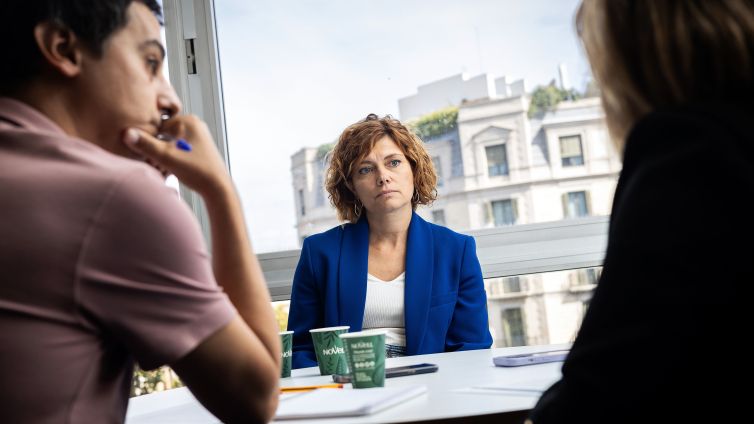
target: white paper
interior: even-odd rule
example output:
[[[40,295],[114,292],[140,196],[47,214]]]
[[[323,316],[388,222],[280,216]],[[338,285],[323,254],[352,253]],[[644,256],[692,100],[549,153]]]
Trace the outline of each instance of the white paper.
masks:
[[[470,387],[456,390],[457,392],[468,393],[481,393],[505,395],[532,396],[539,396],[554,383],[560,379],[560,375],[545,377],[530,379],[511,379],[506,381]]]
[[[427,386],[388,387],[364,389],[319,389],[281,400],[275,416],[275,420],[355,416],[369,415],[420,395],[427,391]]]

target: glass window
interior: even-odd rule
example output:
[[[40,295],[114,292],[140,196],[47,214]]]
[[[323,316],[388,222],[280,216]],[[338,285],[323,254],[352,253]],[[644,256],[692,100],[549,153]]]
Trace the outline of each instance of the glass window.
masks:
[[[493,347],[500,347],[526,345],[546,345],[572,342],[578,333],[585,310],[593,294],[595,285],[579,285],[573,284],[579,273],[583,271],[586,276],[591,269],[598,277],[601,267],[531,274],[507,277],[486,278],[484,282],[487,296],[490,331],[494,341]]]
[[[507,186],[521,187],[520,198],[533,199],[527,206],[527,223],[560,220],[559,193],[552,192],[547,183],[557,184],[566,177],[551,171],[550,160],[557,160],[558,147],[546,145],[553,127],[567,134],[590,134],[589,142],[602,164],[583,175],[589,190],[595,193],[595,213],[607,214],[621,162],[609,143],[604,122],[593,118],[602,114],[599,97],[562,101],[567,112],[558,114],[558,106],[541,116],[529,115],[527,106],[537,88],[556,80],[559,86],[585,93],[590,81],[588,66],[573,29],[572,18],[579,0],[512,2],[436,0],[429,8],[426,3],[387,0],[376,7],[373,2],[318,0],[296,3],[262,0],[252,2],[215,0],[215,18],[225,120],[231,172],[242,200],[253,244],[258,254],[299,248],[303,236],[322,232],[340,224],[323,188],[326,167],[323,159],[344,128],[371,113],[394,116],[415,129],[430,150],[443,191],[437,201],[452,229],[462,232],[488,227],[489,203],[469,201],[470,196],[488,199],[508,197]],[[484,174],[509,178],[478,179]],[[519,223],[506,217],[503,226]],[[429,210],[417,210],[429,218]],[[515,173],[510,169],[515,157]]]
[[[579,329],[583,315],[590,302],[595,285],[574,284],[580,274],[592,279],[587,281],[597,283],[602,267],[581,269],[532,274],[517,276],[489,278],[484,280],[487,297],[490,329],[494,342],[494,347],[517,346],[526,344],[539,345],[565,343],[573,341]],[[290,301],[277,301],[272,303],[281,330],[286,330]]]
[[[492,212],[495,226],[500,226],[515,225],[517,217],[516,205],[514,199],[502,200],[491,202]]]
[[[522,285],[521,283],[522,279],[526,279],[526,277],[516,276],[507,277],[489,278],[485,280],[485,286],[488,297],[495,297],[521,293],[522,291]]]
[[[298,192],[299,199],[300,211],[301,216],[305,216],[306,214],[305,201],[304,193],[302,189],[299,189]]]
[[[507,277],[502,279],[503,283],[504,293],[516,293],[521,292],[520,276],[514,276],[512,277]]]
[[[321,207],[325,206],[325,201],[326,191],[324,185],[324,179],[326,170],[328,165],[323,158],[322,158],[317,161],[318,165],[316,172],[316,183],[313,189],[316,195],[315,198],[315,207]]]
[[[525,330],[522,316],[522,312],[520,308],[504,309],[503,311],[502,320],[504,335],[505,335],[504,346],[524,346],[527,344]]]
[[[583,191],[578,192],[569,192],[564,195],[564,214],[566,218],[573,218],[590,216],[587,199],[587,192]]]
[[[586,280],[587,284],[597,284],[601,275],[602,267],[597,267],[599,268],[589,268],[585,270],[586,272]]]
[[[487,159],[488,173],[489,176],[503,176],[508,175],[508,165],[505,147],[505,144],[485,147],[485,150]]]
[[[505,277],[489,278],[484,280],[488,303],[489,323],[494,342],[494,347],[567,343],[573,340],[580,326],[584,313],[593,293],[594,286],[573,284],[575,276],[582,272],[587,275],[591,272],[598,278],[601,267]],[[281,331],[286,330],[290,305],[290,301],[277,301],[272,303]]]
[[[445,225],[445,215],[444,210],[433,210],[432,213],[432,222],[438,225],[446,226]]]
[[[339,224],[323,190],[327,154],[345,127],[370,113],[391,114],[416,129],[430,151],[445,186],[431,217],[434,222],[452,222],[456,231],[469,232],[489,226],[493,208],[489,200],[513,196],[526,200],[526,223],[562,220],[560,202],[566,210],[570,197],[552,189],[573,176],[558,174],[551,165],[563,151],[556,134],[584,134],[588,142],[590,167],[583,169],[581,210],[604,216],[609,213],[612,195],[620,168],[620,157],[611,147],[603,121],[593,117],[603,116],[599,98],[589,96],[590,73],[573,30],[572,18],[579,0],[469,1],[436,0],[431,8],[420,2],[386,0],[376,7],[370,2],[314,0],[290,8],[290,3],[271,0],[243,1],[214,1],[218,47],[222,73],[222,91],[215,94],[224,107],[227,138],[231,172],[242,199],[253,244],[263,261],[278,263],[278,256],[290,253],[291,269],[297,264],[298,252],[286,250],[300,247],[304,238]],[[513,343],[546,344],[573,341],[593,285],[568,285],[572,270],[545,273],[486,279],[490,328],[497,347]],[[573,88],[587,97],[577,101],[565,99],[543,115],[529,115],[525,107],[538,87],[548,85],[554,78],[562,88]],[[272,302],[282,330],[287,326],[289,302]],[[508,153],[515,167],[509,178],[491,179],[478,177],[509,174]],[[267,265],[268,282],[283,271]],[[272,283],[275,300],[287,295]],[[576,78],[569,81],[563,63]],[[190,75],[189,85],[204,75]],[[580,136],[577,150],[584,161]],[[501,216],[505,217],[506,206],[500,205]]]
[[[601,274],[601,267],[597,267],[593,268],[588,268],[572,271],[569,277],[570,283],[572,287],[585,286],[592,285],[596,285],[598,281]]]
[[[572,136],[559,137],[560,144],[561,160],[563,167],[584,165],[584,160],[580,135],[575,135]]]

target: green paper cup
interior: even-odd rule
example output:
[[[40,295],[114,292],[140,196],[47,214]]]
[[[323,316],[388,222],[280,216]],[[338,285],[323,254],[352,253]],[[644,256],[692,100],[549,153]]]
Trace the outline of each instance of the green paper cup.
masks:
[[[279,333],[282,347],[281,376],[283,378],[291,376],[292,362],[292,339],[294,332],[292,331],[284,331]]]
[[[340,326],[336,327],[329,327],[325,328],[311,329],[310,333],[313,340],[314,348],[318,363],[321,375],[344,374],[348,374],[348,367],[342,342],[338,336],[348,331],[349,326]]]
[[[351,371],[351,380],[353,388],[358,389],[363,388],[384,387],[385,381],[385,332],[377,330],[365,331],[343,334],[340,335],[345,348],[349,367]]]

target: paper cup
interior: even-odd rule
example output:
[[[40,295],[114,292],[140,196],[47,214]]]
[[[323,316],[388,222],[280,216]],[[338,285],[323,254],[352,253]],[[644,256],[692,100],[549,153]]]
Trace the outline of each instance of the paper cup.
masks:
[[[343,341],[350,370],[352,386],[356,389],[363,388],[384,387],[385,381],[385,331],[380,331],[365,331],[343,334],[339,335]]]
[[[321,375],[344,374],[348,374],[348,367],[342,342],[338,336],[348,331],[349,326],[340,326],[336,327],[332,327],[312,329],[310,331]]]
[[[284,331],[279,333],[281,341],[282,348],[281,363],[281,378],[291,377],[292,361],[292,339],[294,332],[292,331]]]

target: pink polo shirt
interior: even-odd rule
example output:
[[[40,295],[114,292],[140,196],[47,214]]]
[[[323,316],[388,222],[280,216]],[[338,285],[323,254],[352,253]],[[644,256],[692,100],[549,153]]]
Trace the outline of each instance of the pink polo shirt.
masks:
[[[67,135],[47,117],[24,103],[0,96],[0,421],[12,423],[103,423],[124,421],[134,359],[146,370],[173,362],[192,351],[200,342],[229,323],[237,312],[217,284],[212,273],[210,258],[194,216],[173,190],[165,186],[159,173],[144,163],[116,156],[91,143]]]

